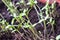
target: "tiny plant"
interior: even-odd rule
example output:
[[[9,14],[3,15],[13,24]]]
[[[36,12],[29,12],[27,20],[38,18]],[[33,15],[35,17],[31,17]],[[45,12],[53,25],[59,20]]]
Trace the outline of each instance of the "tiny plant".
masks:
[[[24,31],[27,31],[25,30],[26,28],[28,29],[31,30],[32,33],[33,34],[33,37],[32,37],[35,40],[39,39],[39,40],[42,40],[40,39],[39,32],[35,29],[35,26],[39,23],[42,24],[44,26],[44,32],[43,33],[44,35],[43,35],[43,38],[46,38],[46,40],[49,40],[48,36],[49,34],[48,35],[47,26],[46,25],[50,23],[52,27],[51,30],[54,33],[54,26],[53,26],[55,22],[54,18],[50,15],[53,14],[54,11],[54,8],[55,8],[55,2],[54,3],[52,3],[52,5],[49,5],[48,1],[46,2],[46,5],[44,7],[41,8],[37,5],[37,1],[36,0],[28,0],[28,3],[25,3],[25,1],[24,0],[22,0],[16,3],[17,6],[18,4],[21,5],[22,4],[24,7],[26,7],[26,8],[21,8],[20,10],[17,9],[17,7],[15,7],[15,5],[11,2],[11,0],[2,0],[2,1],[7,6],[7,11],[9,11],[10,13],[13,16],[13,19],[12,19],[11,24],[8,23],[8,22],[6,22],[6,21],[2,15],[0,15],[3,18],[3,20],[0,19],[0,22],[2,25],[1,26],[2,26],[2,29],[5,29],[6,31],[11,30],[13,32],[17,31],[18,33],[23,34],[19,31],[20,28],[24,29]],[[31,9],[34,8],[38,16],[39,22],[36,23],[35,24],[33,24],[30,21],[29,17],[28,17],[28,15]],[[14,24],[15,22],[18,22],[18,24]],[[29,6],[29,7],[26,7],[26,6]],[[21,9],[24,9],[21,11]],[[45,16],[43,15],[45,13]],[[53,9],[52,11],[51,9]],[[44,12],[43,10],[45,10]],[[26,17],[26,19],[24,17]],[[48,22],[46,22],[48,20]],[[37,8],[39,8],[37,9]],[[38,10],[39,9],[39,11]],[[29,8],[30,8],[30,9]],[[49,19],[49,20],[48,19]],[[16,20],[16,21],[15,21]],[[17,28],[16,28],[17,27]],[[35,39],[36,38],[36,39]]]

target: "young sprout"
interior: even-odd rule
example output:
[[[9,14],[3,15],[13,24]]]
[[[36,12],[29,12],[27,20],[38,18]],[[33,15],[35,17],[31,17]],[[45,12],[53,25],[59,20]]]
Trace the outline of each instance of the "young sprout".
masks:
[[[35,6],[33,5],[37,4],[37,1],[35,0],[28,0],[30,1],[26,4],[29,5],[31,6],[29,7]]]

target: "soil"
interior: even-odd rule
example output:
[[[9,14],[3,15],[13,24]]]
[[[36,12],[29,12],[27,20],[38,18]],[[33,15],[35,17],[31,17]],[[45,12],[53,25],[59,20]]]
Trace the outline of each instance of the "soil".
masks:
[[[33,38],[32,38],[32,32],[29,29],[26,29],[27,32],[24,31],[21,27],[20,31],[22,34],[20,34],[16,32],[15,33],[12,33],[9,31],[8,32],[1,32],[1,34],[0,34],[0,40],[33,40]],[[54,18],[55,19],[54,32],[55,34],[52,34],[52,31],[50,35],[50,38],[55,38],[56,36],[60,34],[60,6],[57,5],[56,7],[56,12],[55,12],[56,13]],[[11,24],[11,21],[13,19],[13,16],[10,16],[10,13],[7,11],[7,8],[5,5],[2,1],[0,1],[0,12],[2,14],[2,16],[4,16],[4,18],[7,22],[9,22],[9,24]],[[37,14],[34,8],[32,8],[32,10],[29,12],[28,17],[29,17],[30,21],[32,24],[37,23],[39,20]],[[35,27],[37,31],[41,31],[43,33],[44,28],[41,24],[38,24]],[[51,31],[51,25],[49,24],[49,25],[47,25],[48,33]],[[38,4],[36,4],[42,8],[45,4],[41,3],[38,2]],[[15,2],[16,3],[17,1],[13,0],[13,2]],[[57,16],[57,15],[59,15]],[[28,33],[28,32],[30,32]],[[28,34],[26,35],[26,34]],[[1,17],[0,17],[1,18]],[[34,20],[34,21],[33,21]],[[52,37],[53,36],[53,37]],[[37,39],[38,40],[38,39]]]

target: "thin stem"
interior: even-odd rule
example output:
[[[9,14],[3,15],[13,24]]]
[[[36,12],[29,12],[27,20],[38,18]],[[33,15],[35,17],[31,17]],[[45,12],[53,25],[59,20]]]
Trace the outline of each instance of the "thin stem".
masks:
[[[38,17],[39,21],[40,20],[39,13],[35,5],[34,6],[34,7],[37,13]]]
[[[47,40],[47,31],[46,22],[44,20],[44,38]]]

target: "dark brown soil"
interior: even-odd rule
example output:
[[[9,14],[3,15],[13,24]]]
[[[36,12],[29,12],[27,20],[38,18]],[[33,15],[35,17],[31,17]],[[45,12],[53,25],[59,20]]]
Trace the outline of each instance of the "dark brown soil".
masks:
[[[21,28],[20,31],[22,33],[22,35],[19,34],[19,33],[12,33],[8,31],[8,32],[1,32],[1,34],[0,34],[0,40],[29,40],[30,39],[30,40],[33,40],[31,31],[27,29],[26,28],[27,32],[24,32],[24,30]],[[54,32],[55,34],[53,34],[52,33],[50,34],[50,38],[51,38],[51,36],[53,36],[55,37],[60,34],[60,6],[58,6],[56,8],[57,15],[54,18],[55,19]],[[7,22],[9,22],[9,24],[11,24],[11,21],[13,17],[12,16],[10,16],[10,13],[7,11],[7,8],[2,1],[0,1],[0,13],[3,15]],[[32,10],[29,13],[28,17],[29,17],[30,21],[32,24],[37,23],[39,20],[38,20],[38,17],[37,14],[34,8],[32,8]],[[44,25],[38,24],[35,27],[37,31],[41,31],[43,33],[44,27],[43,27]],[[49,25],[47,25],[48,33],[51,31],[51,25],[49,24]],[[42,7],[45,5],[41,3],[38,3],[39,6]],[[13,2],[16,2],[16,1],[13,1]],[[28,34],[27,32],[29,32]],[[57,16],[57,15],[59,15]],[[26,35],[27,34],[27,35]]]

